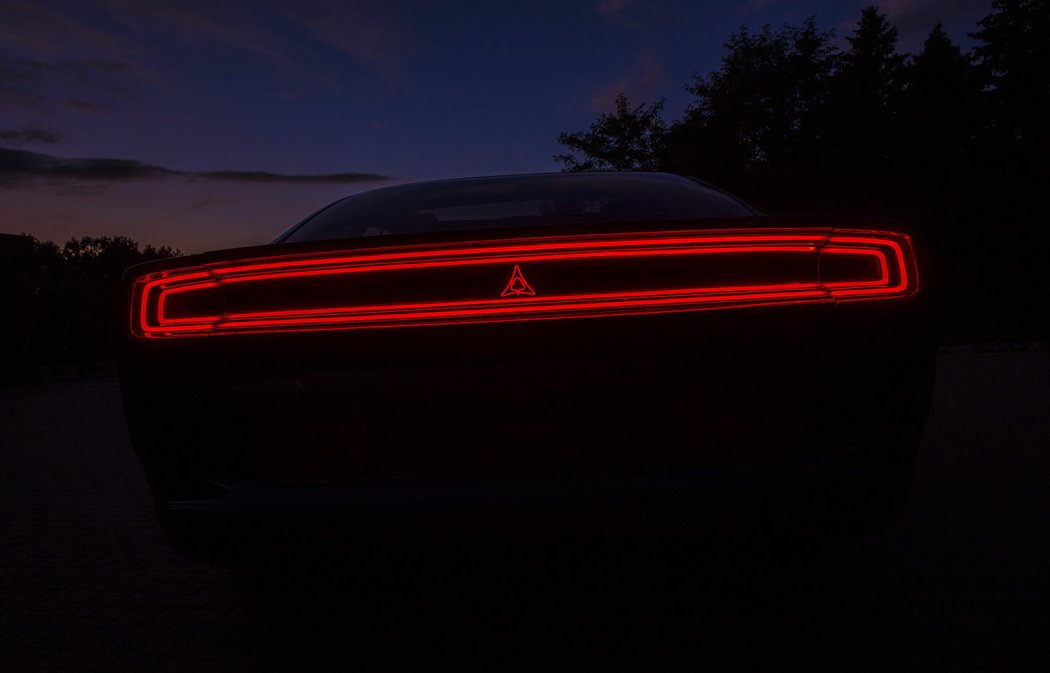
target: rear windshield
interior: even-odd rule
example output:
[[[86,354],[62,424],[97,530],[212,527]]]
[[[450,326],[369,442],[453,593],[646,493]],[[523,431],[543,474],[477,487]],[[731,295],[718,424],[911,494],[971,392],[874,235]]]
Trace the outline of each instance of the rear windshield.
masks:
[[[755,211],[728,194],[686,178],[665,174],[592,173],[519,176],[426,182],[379,189],[348,197],[324,209],[298,225],[278,241],[291,242],[500,227],[535,226],[562,224],[602,224],[634,221],[731,217],[753,215]]]

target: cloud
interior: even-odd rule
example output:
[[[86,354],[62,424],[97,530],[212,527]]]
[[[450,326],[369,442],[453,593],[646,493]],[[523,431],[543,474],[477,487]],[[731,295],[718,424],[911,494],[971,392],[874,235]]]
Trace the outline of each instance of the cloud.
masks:
[[[239,51],[270,65],[287,80],[331,89],[339,86],[339,78],[309,57],[309,46],[321,45],[335,49],[388,80],[395,79],[407,41],[396,22],[388,18],[390,4],[377,0],[348,3],[337,0],[303,0],[288,4],[275,0],[181,0],[177,2],[142,2],[138,0],[57,0],[45,3],[38,0],[5,0],[0,15],[0,57],[45,65],[68,65],[73,62],[108,63],[122,68],[125,85],[142,89],[177,86],[157,57],[175,41],[194,48],[214,48]],[[34,100],[32,87],[19,101],[20,105],[54,104],[53,95]],[[75,101],[98,102],[96,93],[79,91],[68,97]],[[0,74],[0,90],[8,87],[5,73]]]
[[[285,73],[308,78],[322,86],[329,86],[332,76],[304,63],[301,56],[304,39],[331,47],[374,69],[387,79],[394,79],[405,41],[395,25],[381,17],[382,3],[346,3],[335,0],[301,0],[297,3],[195,0],[185,0],[173,3],[144,3],[133,0],[100,0],[110,13],[137,39],[147,41],[160,34],[187,42],[235,49],[258,57]]]
[[[623,10],[626,5],[628,0],[601,0],[597,7],[597,11],[604,16],[610,16],[618,13]]]
[[[383,18],[377,9],[365,7],[361,3],[345,4],[323,2],[297,3],[287,17],[309,32],[314,39],[351,57],[371,67],[388,81],[396,80],[407,40],[395,24]]]
[[[898,49],[903,52],[913,52],[921,50],[923,43],[935,24],[941,23],[953,40],[964,42],[968,39],[966,33],[975,29],[977,21],[990,11],[989,0],[884,0],[878,4],[880,9],[885,12],[890,23],[898,29]],[[842,35],[849,35],[855,28],[858,15],[840,26]]]
[[[662,62],[651,52],[642,52],[631,69],[619,75],[612,81],[604,85],[595,92],[586,104],[587,111],[591,113],[610,112],[617,96],[624,93],[632,102],[648,99],[658,90],[663,82],[665,73]]]
[[[959,41],[966,41],[968,32],[975,30],[977,21],[991,11],[987,0],[893,0],[882,5],[890,21],[898,28],[900,47],[906,51],[918,51],[936,23],[941,22],[953,39]]]
[[[92,22],[84,20],[85,9],[89,14],[92,8],[86,3],[73,3],[51,2],[45,3],[38,0],[4,0],[3,19],[0,23],[0,42],[8,51],[35,59],[52,62],[83,58],[111,61],[132,62],[140,50],[135,44],[119,33],[101,28]]]
[[[960,10],[967,11],[988,11],[990,3],[986,0],[884,0],[878,5],[888,16],[892,17],[917,13],[926,13],[939,16],[942,20],[949,17],[954,13]]]
[[[264,183],[313,184],[339,184],[361,182],[383,181],[390,178],[376,174],[350,172],[344,173],[304,175],[274,173],[262,171],[182,171],[131,160],[104,158],[75,159],[58,157],[22,150],[0,148],[0,187],[32,180],[45,180],[51,182],[119,182],[167,178]]]
[[[131,92],[135,86],[129,84],[130,68],[122,63],[88,59],[55,61],[51,62],[22,58],[0,58],[0,109],[17,109],[44,112],[58,106],[89,110],[97,108],[99,100],[110,100],[121,97]]]
[[[192,43],[220,45],[253,54],[283,69],[291,69],[293,64],[289,40],[264,20],[264,8],[245,2],[215,2],[190,0],[171,3],[145,3],[132,0],[102,0],[102,3],[112,16],[138,41],[148,42],[161,34]]]
[[[353,182],[385,181],[390,177],[375,174],[350,172],[329,174],[279,174],[261,171],[227,171],[189,172],[178,172],[177,174],[189,177],[213,180],[230,180],[244,182],[316,184],[333,184]]]
[[[41,144],[55,144],[59,142],[61,138],[57,133],[46,129],[30,127],[20,129],[0,130],[0,141],[13,144],[17,146],[24,144],[36,143]]]
[[[97,106],[88,100],[68,98],[61,102],[62,106],[72,109],[88,111],[96,109]]]
[[[145,55],[151,51],[152,45],[133,39],[107,18],[94,3],[27,0],[5,0],[0,15],[0,108],[23,109],[47,113],[60,106],[95,110],[106,107],[112,99],[142,90],[157,78],[157,72],[146,63]]]

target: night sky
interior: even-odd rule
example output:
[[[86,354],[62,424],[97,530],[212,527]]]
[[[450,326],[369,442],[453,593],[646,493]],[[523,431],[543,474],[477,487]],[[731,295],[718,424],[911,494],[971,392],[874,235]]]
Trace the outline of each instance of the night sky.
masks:
[[[726,37],[739,26],[797,24],[812,14],[821,28],[835,30],[841,45],[869,0],[751,0],[747,2],[606,0],[535,2],[338,2],[331,0],[284,2],[176,2],[1,0],[0,5],[0,146],[54,157],[132,160],[141,164],[73,163],[62,179],[40,176],[48,158],[20,155],[15,165],[0,164],[0,231],[63,241],[73,235],[128,235],[143,243],[170,244],[189,252],[268,241],[307,214],[343,195],[388,184],[432,178],[556,170],[557,133],[583,129],[623,91],[635,102],[667,97],[666,119],[676,118],[691,100],[682,88],[693,72],[716,69]],[[937,20],[961,44],[991,3],[977,0],[890,0],[879,4],[899,31],[901,51],[915,51]]]

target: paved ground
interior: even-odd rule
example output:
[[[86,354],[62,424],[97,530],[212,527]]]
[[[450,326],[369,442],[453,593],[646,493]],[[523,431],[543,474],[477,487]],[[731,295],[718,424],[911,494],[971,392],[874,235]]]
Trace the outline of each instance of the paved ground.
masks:
[[[787,548],[723,549],[712,555],[673,560],[648,551],[610,560],[606,554],[582,554],[560,563],[493,553],[483,561],[431,569],[420,559],[407,559],[400,570],[361,576],[352,568],[338,581],[301,577],[279,583],[250,580],[181,560],[170,553],[153,519],[148,494],[126,438],[115,381],[109,377],[0,390],[0,671],[38,670],[131,671],[476,669],[499,670],[692,668],[714,670],[1050,670],[1050,351],[959,353],[941,355],[935,408],[927,428],[914,498],[902,522],[888,533],[830,550]]]

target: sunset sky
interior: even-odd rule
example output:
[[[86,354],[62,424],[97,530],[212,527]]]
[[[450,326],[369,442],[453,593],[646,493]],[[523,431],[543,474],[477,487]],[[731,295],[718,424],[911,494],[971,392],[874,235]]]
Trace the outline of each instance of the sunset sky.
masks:
[[[841,43],[854,25],[866,0],[777,0],[668,2],[633,0],[506,2],[339,2],[331,0],[284,2],[177,2],[4,0],[0,7],[0,147],[62,158],[131,160],[140,163],[66,162],[62,178],[42,175],[49,157],[0,152],[0,231],[63,241],[73,235],[128,235],[143,243],[170,244],[187,252],[265,242],[311,212],[346,194],[398,182],[444,177],[558,170],[556,134],[585,128],[622,91],[638,102],[667,96],[667,119],[676,118],[691,100],[682,88],[694,71],[705,73],[717,67],[725,38],[737,27],[800,22],[812,14],[820,27],[834,29]],[[962,44],[991,4],[975,0],[890,0],[879,4],[899,31],[902,51],[915,51],[937,20]]]

